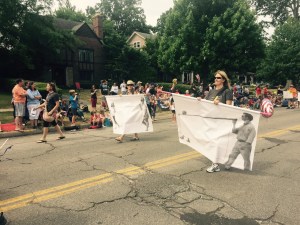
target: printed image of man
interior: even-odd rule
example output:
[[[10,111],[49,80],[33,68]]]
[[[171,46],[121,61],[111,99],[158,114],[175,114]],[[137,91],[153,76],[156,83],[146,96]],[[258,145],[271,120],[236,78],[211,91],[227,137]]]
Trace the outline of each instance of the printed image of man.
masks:
[[[256,136],[256,131],[254,125],[250,122],[253,120],[253,116],[251,114],[247,113],[243,113],[242,118],[244,122],[244,123],[241,127],[237,128],[236,129],[236,124],[237,120],[233,120],[233,127],[232,132],[236,134],[237,134],[237,141],[234,146],[228,160],[225,164],[225,169],[230,169],[231,166],[234,162],[238,156],[240,154],[241,154],[244,160],[244,169],[250,170],[251,166],[250,160],[250,156],[252,147],[252,143],[254,140]]]

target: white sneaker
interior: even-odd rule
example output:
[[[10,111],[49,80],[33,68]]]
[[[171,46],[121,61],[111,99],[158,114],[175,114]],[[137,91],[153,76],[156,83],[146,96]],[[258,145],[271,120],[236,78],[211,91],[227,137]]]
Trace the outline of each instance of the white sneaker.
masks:
[[[218,172],[220,171],[220,168],[218,164],[214,164],[214,162],[210,167],[205,170],[209,173]]]

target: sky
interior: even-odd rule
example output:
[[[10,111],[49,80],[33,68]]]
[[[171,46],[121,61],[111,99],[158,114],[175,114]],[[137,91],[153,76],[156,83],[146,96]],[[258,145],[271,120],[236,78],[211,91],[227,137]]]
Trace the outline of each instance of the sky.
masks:
[[[142,0],[142,2],[141,6],[144,10],[145,15],[147,24],[155,26],[157,22],[157,20],[161,15],[163,13],[173,6],[173,0]],[[94,7],[96,3],[97,3],[101,2],[98,0],[70,0],[71,4],[76,6],[77,11],[78,10],[82,10],[84,13],[87,6],[91,6]]]

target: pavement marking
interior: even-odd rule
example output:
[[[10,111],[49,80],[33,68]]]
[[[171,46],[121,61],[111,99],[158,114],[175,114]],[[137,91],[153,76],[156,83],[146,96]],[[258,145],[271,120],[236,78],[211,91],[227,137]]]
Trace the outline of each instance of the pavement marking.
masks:
[[[1,201],[0,202],[0,210],[5,212],[32,204],[45,201],[56,198],[79,191],[85,189],[113,181],[114,179],[113,175],[118,174],[127,176],[145,173],[147,169],[157,169],[163,167],[169,166],[175,164],[185,161],[200,157],[202,155],[196,151],[193,151],[170,157],[147,163],[140,167],[134,166],[108,173],[103,174],[69,183],[62,185],[50,188],[27,194]],[[287,133],[291,130],[296,130],[300,129],[300,125],[287,128],[266,133],[258,136],[259,139],[278,136]]]
[[[5,212],[32,204],[52,199],[84,189],[108,182],[113,181],[113,177],[112,177],[114,173],[118,174],[127,175],[127,176],[131,175],[144,173],[146,169],[153,169],[162,167],[178,163],[184,161],[199,157],[202,155],[194,151],[174,156],[148,163],[141,167],[136,166],[118,170],[112,173],[107,173],[97,176],[81,180],[63,185],[23,195],[18,197],[5,200],[0,202],[0,210]]]
[[[259,135],[258,137],[259,139],[269,137],[273,137],[282,135],[287,133],[291,131],[289,130],[300,130],[300,125],[296,125],[296,126],[286,128],[278,130],[273,131],[263,134]]]

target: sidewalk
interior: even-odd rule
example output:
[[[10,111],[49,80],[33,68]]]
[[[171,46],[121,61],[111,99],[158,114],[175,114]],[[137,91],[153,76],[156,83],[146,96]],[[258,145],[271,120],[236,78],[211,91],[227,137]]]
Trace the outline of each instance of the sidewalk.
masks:
[[[42,134],[43,130],[41,129],[27,129],[23,131],[25,132],[12,131],[10,132],[0,132],[0,139],[3,138],[8,138],[24,136],[40,134]],[[169,120],[171,123],[171,119],[172,115],[170,111],[161,111],[156,114],[156,117],[157,121],[153,121],[154,127],[155,125],[155,123],[159,123],[160,120]],[[91,126],[90,125],[89,123],[82,123],[79,125],[80,129],[87,129]],[[50,134],[52,132],[55,132],[55,128],[54,127],[50,127],[49,130]],[[68,131],[64,131],[62,132],[66,132]]]
[[[0,112],[13,112],[13,109],[11,108],[7,108],[9,109],[0,109]]]

